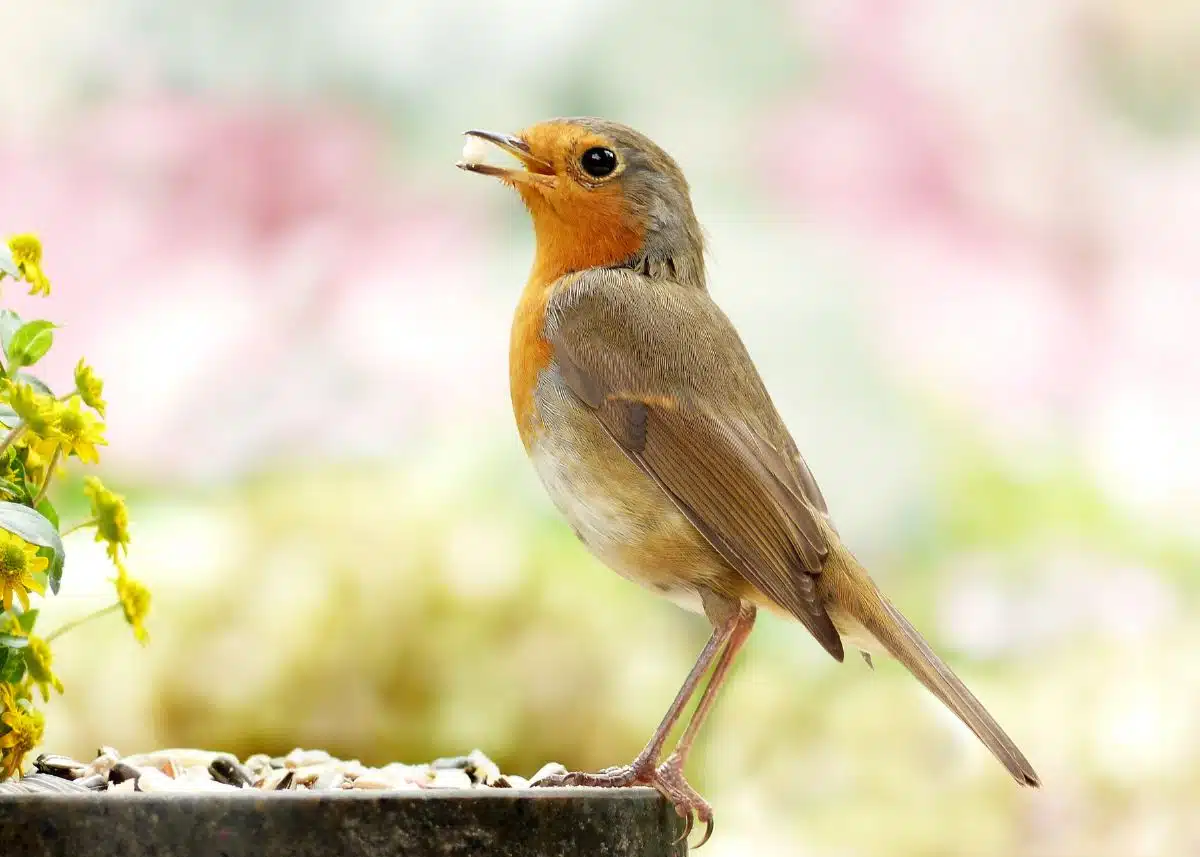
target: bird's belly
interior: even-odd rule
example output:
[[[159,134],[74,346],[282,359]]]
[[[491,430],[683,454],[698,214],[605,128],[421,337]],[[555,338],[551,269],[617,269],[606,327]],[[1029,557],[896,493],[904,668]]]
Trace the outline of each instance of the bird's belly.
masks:
[[[683,607],[701,613],[700,590],[713,587],[725,572],[723,561],[661,489],[616,445],[593,415],[552,377],[539,383],[537,406],[539,426],[529,452],[536,470],[552,501],[588,549],[601,561],[626,578],[653,589]]]

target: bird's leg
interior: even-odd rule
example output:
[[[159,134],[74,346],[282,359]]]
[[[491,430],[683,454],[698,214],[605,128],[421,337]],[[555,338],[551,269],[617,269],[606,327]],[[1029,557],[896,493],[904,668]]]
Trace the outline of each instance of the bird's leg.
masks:
[[[688,724],[675,749],[668,758],[656,771],[655,785],[674,805],[676,809],[687,821],[686,831],[690,832],[696,818],[706,823],[707,829],[704,837],[696,848],[706,843],[711,836],[713,828],[713,815],[711,807],[687,782],[683,775],[683,769],[695,739],[715,702],[717,696],[726,679],[733,660],[748,638],[756,619],[756,607],[743,604],[734,618],[732,631],[714,669],[713,674]]]
[[[701,680],[721,650],[735,632],[740,616],[735,613],[716,627],[672,704],[648,743],[631,764],[606,769],[597,773],[575,772],[548,777],[538,781],[537,785],[550,787],[565,785],[601,787],[623,787],[642,784],[657,786],[658,775],[656,767],[669,734],[694,694]]]
[[[728,671],[734,659],[746,641],[753,627],[756,617],[756,608],[751,605],[745,605],[734,619],[732,630],[701,699],[675,749],[662,767],[671,767],[681,770],[685,764],[693,743],[716,700],[717,695],[727,678]]]

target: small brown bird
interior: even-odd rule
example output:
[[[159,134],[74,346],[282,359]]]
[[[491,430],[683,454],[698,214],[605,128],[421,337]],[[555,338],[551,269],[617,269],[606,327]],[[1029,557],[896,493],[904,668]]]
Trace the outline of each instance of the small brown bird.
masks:
[[[572,773],[553,783],[598,786],[654,785],[691,824],[698,818],[712,828],[712,809],[682,776],[687,755],[761,606],[799,620],[834,659],[843,661],[845,641],[865,654],[886,652],[898,660],[969,727],[1021,785],[1040,785],[1031,764],[981,704],[887,599],[839,538],[820,490],[775,407],[740,337],[707,292],[703,242],[684,176],[674,160],[648,138],[623,125],[589,117],[542,122],[514,136],[470,130],[460,168],[497,178],[516,189],[532,216],[537,252],[514,318],[510,350],[511,397],[521,439],[552,500],[588,549],[614,571],[706,616],[715,630],[652,739],[631,764],[594,774]],[[675,750],[660,764],[665,742],[710,666],[713,674]],[[482,139],[520,160],[510,168],[489,165],[479,155]]]

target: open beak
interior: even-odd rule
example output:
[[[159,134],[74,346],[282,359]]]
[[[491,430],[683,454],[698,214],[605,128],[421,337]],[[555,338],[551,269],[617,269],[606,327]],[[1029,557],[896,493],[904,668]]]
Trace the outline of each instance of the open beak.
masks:
[[[534,156],[528,144],[523,140],[516,136],[480,130],[471,130],[464,132],[466,136],[476,138],[492,144],[516,158],[525,169],[501,167],[485,163],[470,156],[475,153],[468,151],[473,147],[469,144],[464,149],[464,159],[457,162],[455,166],[467,171],[501,178],[506,180],[540,184],[553,180],[554,172],[553,166],[547,162]]]

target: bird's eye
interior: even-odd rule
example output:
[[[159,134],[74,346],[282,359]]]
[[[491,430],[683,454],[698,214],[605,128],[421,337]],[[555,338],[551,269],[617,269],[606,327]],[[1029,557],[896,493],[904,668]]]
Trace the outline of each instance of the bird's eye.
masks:
[[[593,147],[584,152],[581,158],[582,169],[589,175],[595,178],[602,178],[611,174],[617,166],[617,156],[612,150],[602,147]]]

